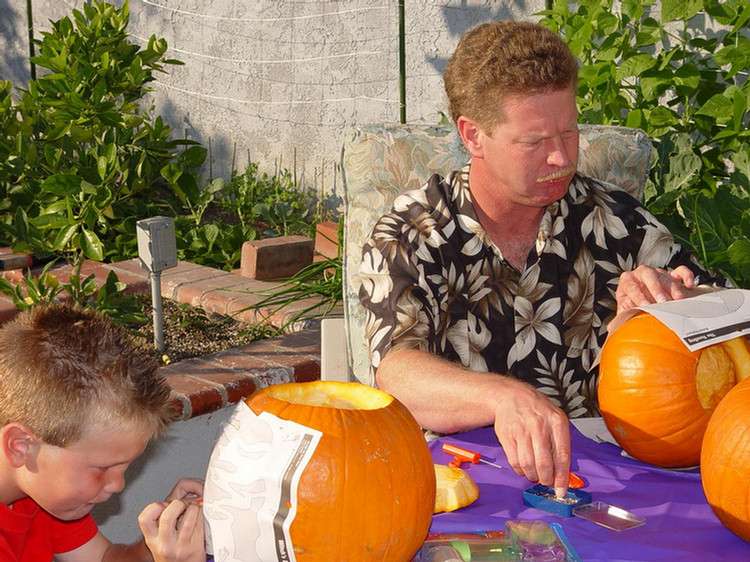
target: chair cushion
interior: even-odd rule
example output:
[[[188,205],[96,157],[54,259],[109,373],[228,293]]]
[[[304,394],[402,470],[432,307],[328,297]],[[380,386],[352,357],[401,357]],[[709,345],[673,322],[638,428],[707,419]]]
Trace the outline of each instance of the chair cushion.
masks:
[[[379,126],[371,125],[353,129],[344,145],[342,156],[345,207],[343,260],[345,316],[348,360],[353,380],[374,385],[369,366],[369,355],[365,339],[366,312],[359,302],[359,281],[357,276],[363,246],[375,222],[390,209],[396,196],[403,192],[421,187],[433,173],[445,175],[460,168],[470,159],[454,126],[396,125]],[[652,145],[648,136],[640,130],[622,127],[594,125],[580,125],[579,172],[624,189],[641,201],[643,188],[651,166]]]

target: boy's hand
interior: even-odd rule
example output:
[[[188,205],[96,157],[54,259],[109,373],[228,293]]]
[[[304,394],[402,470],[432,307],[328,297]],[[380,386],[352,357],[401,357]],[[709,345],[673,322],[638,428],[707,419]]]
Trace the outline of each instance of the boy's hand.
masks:
[[[204,484],[202,480],[191,478],[184,478],[179,480],[165,500],[167,502],[177,499],[188,501],[193,500],[198,498],[202,498],[203,494]]]
[[[153,556],[155,562],[206,562],[204,531],[204,522],[202,514],[202,506],[194,500],[202,496],[203,484],[200,480],[182,479],[175,487],[164,502],[152,503],[141,512],[138,521],[146,543]]]

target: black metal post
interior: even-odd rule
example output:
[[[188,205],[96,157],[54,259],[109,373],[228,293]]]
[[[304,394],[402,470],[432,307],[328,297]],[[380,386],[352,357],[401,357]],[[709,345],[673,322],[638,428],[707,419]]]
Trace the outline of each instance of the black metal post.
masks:
[[[32,0],[27,0],[26,4],[27,18],[28,33],[29,49],[29,57],[35,57],[34,43],[33,22],[32,4]],[[36,80],[36,75],[35,66],[34,62],[30,60],[30,75],[32,80]]]
[[[405,35],[405,25],[404,8],[405,0],[399,0],[399,78],[400,100],[400,123],[406,124],[406,58]]]

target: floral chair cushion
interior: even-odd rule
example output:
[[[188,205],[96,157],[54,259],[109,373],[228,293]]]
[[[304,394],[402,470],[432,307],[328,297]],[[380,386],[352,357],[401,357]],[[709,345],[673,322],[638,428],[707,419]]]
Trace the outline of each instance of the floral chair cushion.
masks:
[[[470,159],[454,127],[406,125],[366,126],[353,129],[344,146],[342,157],[345,199],[344,238],[343,254],[345,329],[347,336],[347,354],[351,379],[374,386],[369,367],[369,356],[365,339],[366,314],[358,299],[359,281],[357,276],[363,246],[375,222],[390,209],[396,196],[403,192],[421,187],[433,173],[447,173],[460,168]],[[651,166],[652,145],[648,136],[640,130],[614,126],[580,125],[579,170],[584,174],[620,187],[641,200],[643,196],[643,188]]]

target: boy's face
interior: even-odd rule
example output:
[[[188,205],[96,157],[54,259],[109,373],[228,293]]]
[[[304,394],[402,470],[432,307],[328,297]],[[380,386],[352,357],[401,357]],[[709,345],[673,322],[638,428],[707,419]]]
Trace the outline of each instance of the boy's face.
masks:
[[[150,434],[132,429],[107,428],[86,433],[79,441],[65,448],[40,443],[37,454],[25,477],[24,492],[51,514],[62,520],[74,520],[88,514],[95,504],[104,502],[112,495],[121,491],[125,486],[124,474],[126,469],[144,450],[150,439]]]

